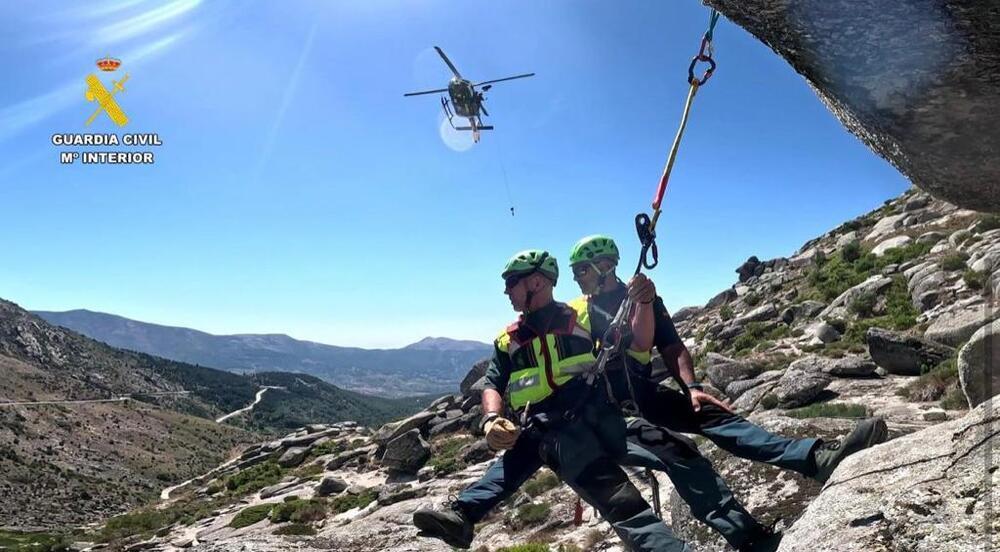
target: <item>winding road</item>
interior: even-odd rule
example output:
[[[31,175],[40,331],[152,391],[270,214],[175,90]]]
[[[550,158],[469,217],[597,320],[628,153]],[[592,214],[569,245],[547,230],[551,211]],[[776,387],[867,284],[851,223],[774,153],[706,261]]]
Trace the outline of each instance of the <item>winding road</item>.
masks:
[[[222,423],[228,419],[238,415],[252,410],[262,399],[265,392],[270,389],[285,389],[285,387],[277,386],[263,386],[256,394],[254,402],[247,406],[222,416],[215,420],[218,423]],[[163,489],[160,496],[161,500],[168,500],[172,491],[187,485],[199,477],[195,477],[176,485]],[[227,462],[219,467],[224,467],[235,462],[240,458],[236,458]]]
[[[230,418],[251,410],[261,401],[265,392],[270,389],[283,389],[282,387],[272,386],[264,386],[258,391],[254,402],[247,406],[227,414],[216,419],[216,423],[222,423]]]

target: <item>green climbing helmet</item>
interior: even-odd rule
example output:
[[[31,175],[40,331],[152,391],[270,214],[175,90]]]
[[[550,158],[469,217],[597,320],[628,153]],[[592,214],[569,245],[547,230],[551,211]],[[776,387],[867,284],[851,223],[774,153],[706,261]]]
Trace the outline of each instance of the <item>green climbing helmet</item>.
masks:
[[[613,239],[607,236],[601,235],[593,235],[584,238],[577,242],[573,247],[570,254],[570,264],[573,265],[583,262],[591,262],[600,258],[611,258],[617,263],[620,258],[619,251]]]
[[[556,259],[550,255],[547,251],[534,249],[535,250],[525,250],[514,255],[506,264],[501,276],[505,279],[511,276],[517,275],[526,276],[535,272],[540,272],[550,278],[554,285],[558,278],[558,268]]]

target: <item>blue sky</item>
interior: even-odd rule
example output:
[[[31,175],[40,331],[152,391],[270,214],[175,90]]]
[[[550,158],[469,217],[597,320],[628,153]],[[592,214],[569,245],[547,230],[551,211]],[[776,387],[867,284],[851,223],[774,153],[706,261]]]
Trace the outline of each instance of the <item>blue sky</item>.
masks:
[[[686,96],[685,71],[707,22],[707,11],[695,0],[671,2],[370,0],[313,2],[142,1],[108,2],[7,2],[0,6],[0,50],[9,61],[0,100],[0,208],[4,214],[0,296],[39,311],[83,308],[217,333],[280,333],[331,344],[376,347],[400,346],[429,335],[488,340],[513,317],[497,273],[511,253],[530,247],[549,248],[563,262],[576,239],[596,231],[616,236],[631,267],[638,250],[632,222],[635,213],[648,208]],[[789,256],[805,241],[904,192],[909,182],[842,128],[798,74],[747,33],[723,19],[716,32],[718,72],[698,96],[659,224],[661,263],[652,275],[670,308],[702,303],[735,281],[734,269],[749,256]],[[51,134],[80,132],[93,107],[83,99],[83,79],[106,53],[121,59],[130,79],[118,101],[132,121],[123,132],[157,132],[163,141],[153,166],[61,166]],[[535,78],[498,84],[486,95],[495,130],[472,148],[441,131],[442,115],[435,95],[403,99],[404,92],[445,86],[449,73],[430,47],[440,45],[468,79],[485,80],[534,70]],[[557,288],[557,298],[570,299],[578,292],[567,276]],[[117,131],[103,115],[89,131]]]

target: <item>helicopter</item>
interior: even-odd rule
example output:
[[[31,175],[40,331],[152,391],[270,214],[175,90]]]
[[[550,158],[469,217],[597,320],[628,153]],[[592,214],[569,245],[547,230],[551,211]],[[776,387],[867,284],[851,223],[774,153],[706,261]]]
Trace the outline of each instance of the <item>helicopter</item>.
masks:
[[[485,98],[483,93],[489,90],[494,83],[534,76],[536,73],[530,73],[474,83],[462,77],[454,65],[439,47],[434,48],[455,76],[450,80],[447,88],[407,93],[403,97],[448,92],[450,99],[441,96],[441,104],[451,126],[456,130],[472,132],[474,142],[479,142],[480,130],[493,130],[493,125],[484,125],[480,115],[490,116],[484,105]],[[453,119],[455,115],[469,119],[469,126],[455,126]],[[475,89],[481,86],[481,91]]]

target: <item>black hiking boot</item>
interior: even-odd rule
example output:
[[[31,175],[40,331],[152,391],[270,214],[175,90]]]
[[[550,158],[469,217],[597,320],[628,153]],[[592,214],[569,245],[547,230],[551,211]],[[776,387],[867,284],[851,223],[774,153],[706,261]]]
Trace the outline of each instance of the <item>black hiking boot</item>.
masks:
[[[471,545],[474,533],[474,524],[467,519],[460,509],[453,505],[448,509],[439,511],[428,508],[421,508],[413,513],[413,523],[420,531],[419,536],[437,538],[454,547],[467,550]]]
[[[815,463],[817,470],[813,478],[821,483],[826,483],[839,464],[847,457],[859,451],[886,441],[888,434],[887,426],[882,418],[872,418],[860,421],[851,433],[841,440],[822,443],[813,453]]]
[[[773,525],[771,528],[761,527],[761,530],[755,534],[739,547],[739,552],[775,552],[778,548],[783,537],[782,532],[774,530]]]

